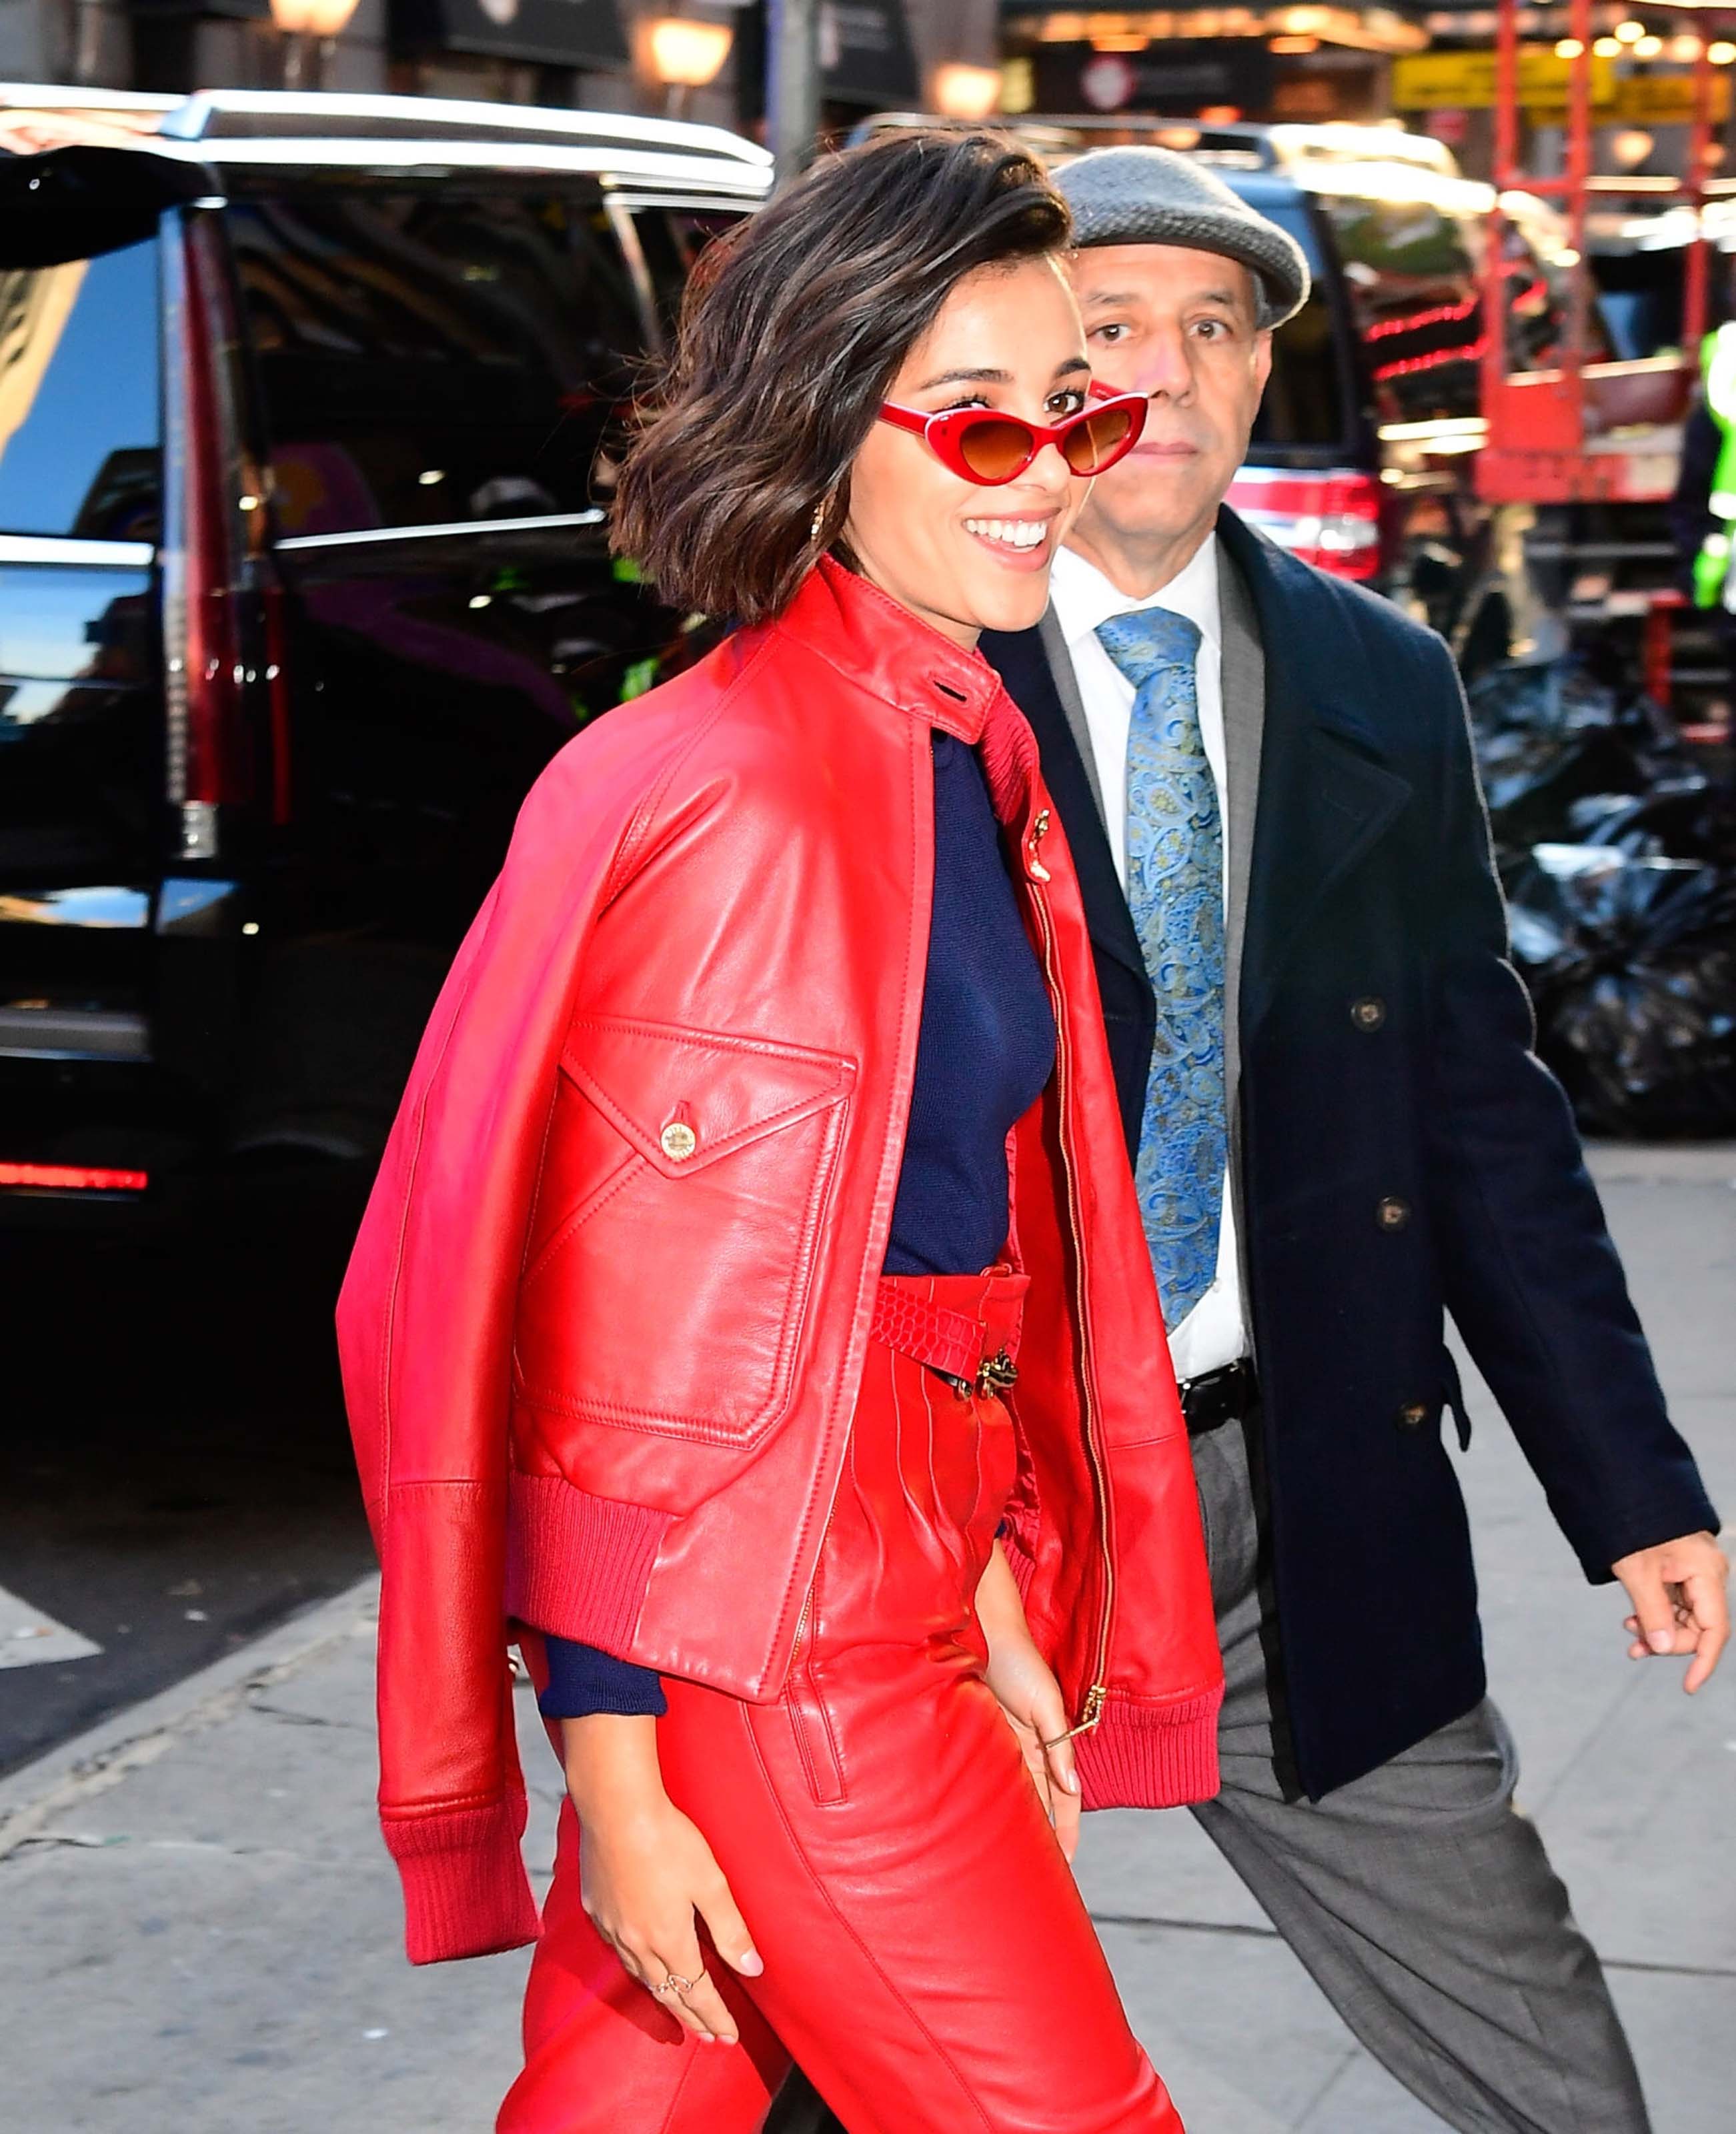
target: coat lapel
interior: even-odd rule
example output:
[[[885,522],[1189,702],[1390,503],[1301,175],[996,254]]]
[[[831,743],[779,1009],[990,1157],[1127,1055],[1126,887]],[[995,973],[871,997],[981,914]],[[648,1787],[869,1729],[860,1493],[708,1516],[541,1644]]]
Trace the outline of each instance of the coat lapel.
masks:
[[[1126,966],[1143,984],[1148,983],[1139,940],[1122,891],[1090,778],[1060,698],[1038,628],[1016,633],[984,632],[979,646],[1032,727],[1038,741],[1043,777],[1061,818],[1081,892],[1088,929],[1095,949]]]
[[[1217,529],[1250,592],[1265,648],[1265,699],[1240,1000],[1239,1028],[1244,1043],[1263,1016],[1293,944],[1303,935],[1331,890],[1361,858],[1411,798],[1411,785],[1380,760],[1379,682],[1313,574],[1224,510]],[[1037,733],[1044,777],[1062,818],[1079,878],[1093,945],[1148,986],[1139,944],[1086,769],[1058,693],[1039,629],[1018,633],[984,633],[979,647]]]
[[[1330,891],[1362,857],[1412,796],[1410,783],[1381,762],[1377,727],[1358,707],[1375,702],[1379,684],[1351,633],[1341,627],[1312,574],[1257,537],[1226,510],[1218,528],[1250,590],[1265,648],[1266,700],[1240,998],[1240,1024],[1244,1040],[1260,1021],[1294,943],[1303,935]]]

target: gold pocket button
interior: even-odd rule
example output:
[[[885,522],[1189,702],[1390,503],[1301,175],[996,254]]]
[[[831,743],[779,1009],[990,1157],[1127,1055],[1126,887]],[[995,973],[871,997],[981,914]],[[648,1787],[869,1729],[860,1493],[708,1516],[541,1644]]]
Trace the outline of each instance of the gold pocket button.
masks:
[[[663,1127],[660,1137],[660,1145],[664,1153],[672,1161],[684,1161],[694,1156],[698,1146],[697,1137],[692,1127],[677,1119]]]

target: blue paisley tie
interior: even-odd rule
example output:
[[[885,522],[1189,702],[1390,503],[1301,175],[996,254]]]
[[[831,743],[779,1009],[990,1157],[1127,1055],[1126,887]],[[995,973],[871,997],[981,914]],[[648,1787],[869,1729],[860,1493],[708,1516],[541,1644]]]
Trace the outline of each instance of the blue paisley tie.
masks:
[[[1224,1050],[1223,835],[1216,785],[1202,744],[1194,666],[1202,635],[1195,623],[1174,612],[1154,607],[1110,619],[1095,631],[1109,655],[1136,689],[1127,747],[1125,843],[1128,900],[1156,998],[1156,1040],[1136,1165],[1138,1198],[1168,1329],[1177,1326],[1215,1280],[1227,1150]]]

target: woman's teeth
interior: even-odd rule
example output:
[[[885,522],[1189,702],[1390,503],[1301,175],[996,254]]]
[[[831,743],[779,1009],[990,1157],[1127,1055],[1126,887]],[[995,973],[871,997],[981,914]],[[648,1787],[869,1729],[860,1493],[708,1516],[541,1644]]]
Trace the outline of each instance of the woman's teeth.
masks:
[[[1047,520],[1026,521],[983,519],[965,520],[966,529],[974,534],[998,541],[1018,549],[1032,549],[1042,543],[1048,531]]]

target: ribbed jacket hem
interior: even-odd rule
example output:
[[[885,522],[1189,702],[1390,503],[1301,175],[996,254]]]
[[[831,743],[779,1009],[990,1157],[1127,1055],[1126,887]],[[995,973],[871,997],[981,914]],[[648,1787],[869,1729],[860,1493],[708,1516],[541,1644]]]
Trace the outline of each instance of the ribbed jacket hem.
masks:
[[[658,1550],[673,1515],[650,1508],[594,1495],[570,1484],[562,1476],[515,1473],[510,1477],[506,1611],[511,1618],[559,1637],[627,1658]]]
[[[1223,1692],[1220,1686],[1206,1694],[1161,1710],[1142,1707],[1110,1695],[1098,1726],[1076,1739],[1076,1757],[1086,1808],[1115,1807],[1166,1808],[1210,1798],[1220,1789],[1216,1724]]]
[[[458,1959],[512,1949],[539,1938],[539,1918],[519,1844],[526,1822],[526,1799],[519,1793],[496,1803],[473,1808],[409,1817],[382,1816],[384,1842],[399,1871],[405,1904],[407,1954],[413,1965]]]

